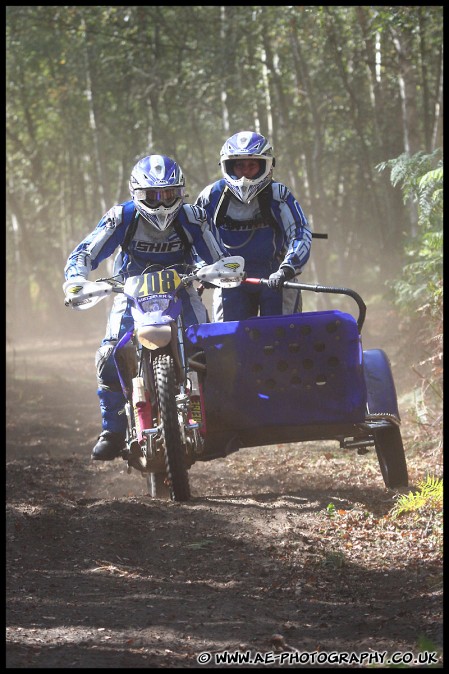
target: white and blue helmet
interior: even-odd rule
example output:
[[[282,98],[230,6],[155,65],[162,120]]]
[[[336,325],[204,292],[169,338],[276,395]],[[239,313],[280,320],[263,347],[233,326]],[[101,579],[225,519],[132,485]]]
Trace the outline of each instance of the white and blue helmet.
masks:
[[[242,131],[235,134],[225,142],[220,152],[220,163],[223,175],[227,185],[233,194],[243,203],[248,203],[271,181],[275,160],[272,153],[273,148],[268,140],[260,134],[250,131]],[[234,163],[236,159],[257,159],[260,164],[260,170],[254,178],[237,178],[233,171]]]
[[[132,199],[138,212],[152,225],[159,231],[164,231],[171,225],[184,203],[185,191],[185,180],[181,169],[177,163],[168,156],[160,155],[151,155],[141,159],[133,168],[129,182],[129,188]]]

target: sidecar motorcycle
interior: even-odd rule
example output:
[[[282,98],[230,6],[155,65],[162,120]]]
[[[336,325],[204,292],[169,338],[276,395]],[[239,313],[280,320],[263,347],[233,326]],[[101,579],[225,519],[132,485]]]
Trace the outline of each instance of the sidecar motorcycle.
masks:
[[[232,287],[244,283],[267,283],[266,279],[245,278],[243,258],[234,255],[180,277],[174,270],[147,271],[122,283],[114,278],[65,282],[66,305],[78,309],[87,309],[112,293],[125,293],[133,304],[134,327],[121,338],[114,350],[114,357],[126,401],[125,408],[128,425],[126,445],[121,457],[127,462],[129,471],[136,470],[146,477],[149,495],[183,502],[190,498],[188,471],[195,462],[213,460],[244,448],[307,441],[336,440],[342,448],[353,449],[363,455],[374,446],[386,488],[408,487],[408,474],[401,434],[396,392],[389,360],[382,349],[362,350],[361,332],[367,309],[361,297],[351,289],[288,282],[284,286],[306,291],[347,295],[358,305],[358,318],[338,310],[317,311],[278,316],[258,317],[242,321],[198,324],[185,328],[177,295],[180,289],[196,280],[224,287]]]
[[[357,320],[351,315],[338,310],[316,311],[297,314],[254,318],[243,321],[201,324],[189,327],[185,332],[190,354],[189,367],[198,374],[204,412],[200,432],[204,442],[194,460],[205,461],[225,456],[242,448],[307,441],[336,440],[341,448],[353,449],[362,455],[375,448],[385,486],[392,489],[408,486],[408,473],[401,433],[396,391],[389,359],[383,349],[362,349],[361,330],[365,317],[366,307],[361,297],[350,289],[311,285],[290,282],[284,285],[306,291],[349,295],[357,304],[359,314]],[[262,279],[246,279],[245,283],[267,283]]]

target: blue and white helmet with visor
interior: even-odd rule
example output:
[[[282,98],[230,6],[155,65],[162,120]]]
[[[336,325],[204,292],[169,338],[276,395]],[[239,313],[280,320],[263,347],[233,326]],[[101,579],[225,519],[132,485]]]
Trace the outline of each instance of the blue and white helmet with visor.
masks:
[[[154,154],[143,158],[134,166],[129,182],[129,188],[132,199],[138,212],[153,226],[159,231],[165,231],[173,222],[184,203],[185,191],[185,180],[181,168],[174,160],[167,156]]]
[[[270,143],[263,135],[250,131],[242,131],[235,134],[225,142],[220,152],[220,163],[225,182],[235,197],[243,203],[249,203],[271,181],[275,160],[272,153],[273,149]],[[259,162],[260,168],[257,174],[250,178],[244,177],[238,178],[234,172],[235,161],[240,159],[253,159]]]

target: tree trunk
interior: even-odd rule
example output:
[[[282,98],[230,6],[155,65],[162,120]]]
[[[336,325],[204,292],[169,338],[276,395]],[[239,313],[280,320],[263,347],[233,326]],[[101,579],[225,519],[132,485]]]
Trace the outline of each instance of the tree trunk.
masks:
[[[87,25],[84,19],[82,19],[82,27],[84,35],[84,57],[85,67],[86,89],[86,95],[88,103],[89,115],[89,124],[91,132],[93,155],[93,159],[97,176],[98,198],[100,202],[102,212],[105,213],[107,208],[105,196],[104,186],[106,182],[103,169],[103,163],[101,159],[98,127],[94,102],[94,96],[92,86],[90,48]]]
[[[431,143],[431,150],[433,151],[437,148],[443,146],[443,47],[441,47],[440,56],[440,62],[441,64],[439,72],[439,76],[437,82],[437,89],[436,100],[434,108],[434,118]]]

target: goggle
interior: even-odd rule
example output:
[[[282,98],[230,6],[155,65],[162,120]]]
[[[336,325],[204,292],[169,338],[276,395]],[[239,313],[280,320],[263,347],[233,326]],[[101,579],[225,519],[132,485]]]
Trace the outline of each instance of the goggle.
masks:
[[[262,176],[265,171],[266,167],[266,159],[256,156],[250,156],[248,157],[243,157],[231,158],[224,160],[224,164],[226,173],[236,180],[237,178],[235,171],[236,165],[243,171],[247,171],[249,167],[247,162],[257,162],[258,168],[257,173],[252,176],[251,179],[256,179]]]
[[[134,191],[134,195],[137,200],[141,201],[150,208],[155,208],[161,205],[168,207],[173,204],[176,200],[185,196],[185,186],[178,186],[176,187],[153,188],[141,189],[137,189]]]

